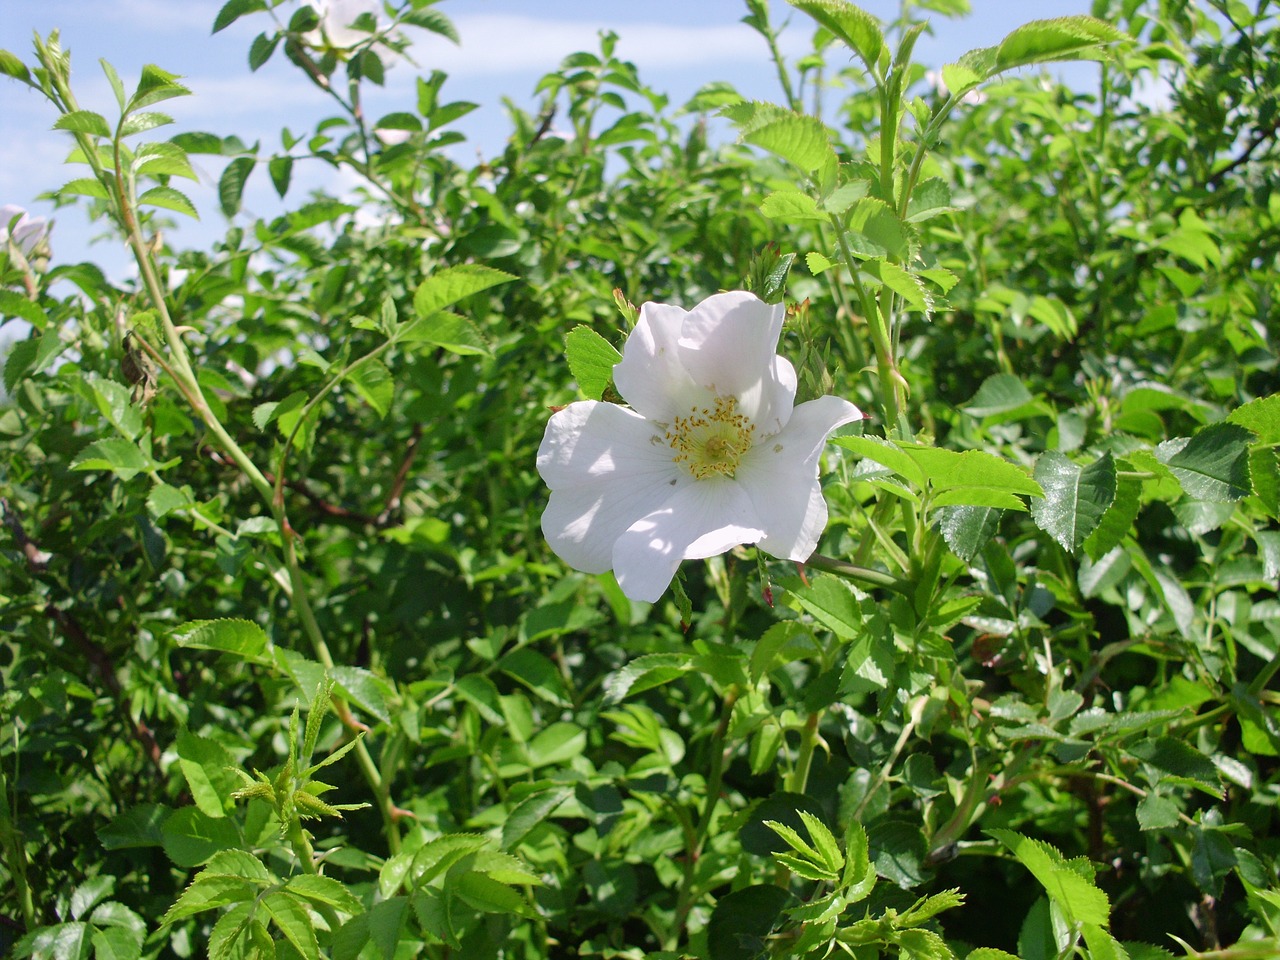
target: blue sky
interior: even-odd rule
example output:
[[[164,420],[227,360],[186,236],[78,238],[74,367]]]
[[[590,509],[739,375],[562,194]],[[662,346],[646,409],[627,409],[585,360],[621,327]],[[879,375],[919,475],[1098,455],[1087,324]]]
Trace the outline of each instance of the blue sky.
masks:
[[[597,31],[608,28],[620,35],[619,55],[635,62],[647,83],[680,104],[705,83],[726,79],[749,97],[779,99],[777,82],[761,38],[739,22],[746,10],[743,0],[651,0],[644,4],[586,0],[446,0],[438,8],[456,23],[463,42],[459,48],[416,29],[413,56],[424,72],[438,67],[450,75],[443,91],[447,99],[470,100],[482,106],[460,124],[470,143],[454,148],[460,160],[500,150],[508,127],[500,100],[505,95],[528,109],[536,81],[570,52],[597,48]],[[201,130],[262,140],[265,153],[277,147],[282,126],[304,134],[331,111],[325,97],[279,57],[254,75],[245,63],[252,36],[270,24],[264,14],[250,16],[215,36],[209,30],[223,0],[0,0],[0,46],[31,62],[31,35],[61,29],[63,46],[72,52],[73,82],[82,106],[108,113],[115,108],[97,58],[109,59],[128,84],[148,61],[183,76],[195,95],[164,104],[178,124],[166,130]],[[78,174],[61,164],[70,147],[68,135],[50,129],[56,118],[49,103],[16,82],[0,78],[0,203],[15,203],[47,216],[52,206],[34,198]],[[974,14],[962,21],[935,18],[935,30],[917,46],[917,59],[936,67],[972,47],[989,45],[1028,19],[1088,12],[1090,0],[972,0]],[[88,245],[94,231],[75,210],[58,210],[53,242],[55,263],[93,259],[118,276],[128,268],[124,250],[112,244]],[[179,246],[202,246],[225,227],[213,190],[219,165],[196,158],[206,182],[188,190],[201,214],[201,223],[183,222],[173,240]],[[369,103],[371,115],[412,106],[414,66],[399,62],[388,74],[387,88]],[[807,51],[811,30],[807,17],[790,11],[792,25],[784,35],[784,50],[792,56]],[[262,176],[256,189],[246,194],[247,206],[258,215],[271,216],[281,209]],[[349,187],[320,168],[294,175],[301,188],[323,185],[337,193]],[[883,19],[893,18],[899,5],[891,0],[865,0],[864,8]],[[774,0],[775,20],[787,17],[790,9]]]

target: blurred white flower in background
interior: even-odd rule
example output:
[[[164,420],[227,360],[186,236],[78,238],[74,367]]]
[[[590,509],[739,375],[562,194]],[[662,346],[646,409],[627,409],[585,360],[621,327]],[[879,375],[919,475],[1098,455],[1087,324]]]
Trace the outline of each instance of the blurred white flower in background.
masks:
[[[382,10],[381,0],[309,0],[309,4],[316,10],[320,18],[319,28],[306,35],[307,42],[316,47],[326,46],[340,50],[350,49],[369,39],[373,35],[369,32],[352,26],[363,14],[371,14],[376,22]]]
[[[682,559],[705,559],[742,544],[754,544],[772,556],[803,562],[812,554],[826,525],[827,509],[818,481],[819,459],[828,435],[839,425],[863,418],[858,408],[844,399],[828,395],[794,407],[797,378],[791,362],[775,354],[785,312],[783,305],[768,305],[748,292],[717,293],[689,310],[647,302],[613,372],[616,389],[630,405],[578,400],[555,413],[550,419],[537,457],[537,468],[552,493],[541,524],[551,548],[570,565],[589,574],[613,570],[621,588],[631,599],[654,602],[666,591]]]
[[[27,212],[19,206],[6,204],[0,207],[0,249],[5,249],[10,242],[21,252],[24,257],[29,259],[40,245],[47,240],[51,224],[44,217],[30,217]]]

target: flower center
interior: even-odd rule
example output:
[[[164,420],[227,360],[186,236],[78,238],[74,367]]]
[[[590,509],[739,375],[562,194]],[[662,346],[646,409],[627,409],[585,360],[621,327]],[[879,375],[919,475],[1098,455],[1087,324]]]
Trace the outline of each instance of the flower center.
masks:
[[[664,437],[674,454],[674,462],[683,464],[693,477],[700,480],[714,476],[733,477],[741,459],[753,444],[755,426],[746,416],[736,412],[736,398],[716,397],[712,407],[696,407],[685,417],[676,417]]]

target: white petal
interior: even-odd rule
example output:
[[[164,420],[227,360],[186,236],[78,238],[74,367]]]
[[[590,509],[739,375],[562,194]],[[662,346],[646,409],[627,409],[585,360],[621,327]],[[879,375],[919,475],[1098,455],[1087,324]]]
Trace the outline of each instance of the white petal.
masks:
[[[611,568],[613,545],[620,535],[640,518],[663,506],[681,484],[693,482],[675,462],[664,442],[655,443],[655,428],[639,415],[618,405],[593,401],[579,401],[566,407],[550,417],[537,458],[538,471],[553,492],[542,517],[542,531],[555,553],[576,569],[595,574]]]
[[[683,484],[692,482],[674,476],[666,479],[650,475],[646,477],[621,476],[598,480],[579,486],[553,491],[541,519],[542,532],[555,553],[573,568],[589,573],[600,573],[612,568],[615,544],[622,535],[640,519],[661,508]]]
[[[825,527],[828,513],[818,482],[818,460],[828,435],[838,426],[862,418],[862,414],[853,404],[835,396],[825,396],[796,407],[786,428],[776,436],[762,441],[748,452],[735,475],[749,496],[766,534],[756,545],[773,556],[803,562],[812,554]]]
[[[736,545],[757,542],[764,534],[750,499],[739,484],[731,480],[704,480],[681,485],[665,504],[637,521],[618,538],[613,550],[613,569],[619,584],[627,596],[633,599],[651,602],[658,600],[669,585],[682,559],[699,559],[722,553]]]
[[[669,423],[676,415],[685,415],[693,406],[704,402],[705,391],[698,389],[681,362],[678,345],[687,312],[679,307],[649,302],[642,305],[638,322],[623,347],[623,358],[613,369],[614,383],[620,395],[640,414],[650,419]]]
[[[775,357],[785,311],[783,304],[768,305],[748,292],[734,291],[711,296],[695,306],[685,319],[679,345],[681,361],[695,382],[718,395],[739,397],[739,411],[754,418],[761,405],[761,384],[777,381],[778,373]]]
[[[654,473],[673,475],[680,469],[673,463],[671,451],[662,438],[662,431],[636,413],[616,404],[593,401],[577,401],[558,411],[549,419],[537,457],[537,468],[547,485],[554,490],[578,485],[602,477],[632,477]]]

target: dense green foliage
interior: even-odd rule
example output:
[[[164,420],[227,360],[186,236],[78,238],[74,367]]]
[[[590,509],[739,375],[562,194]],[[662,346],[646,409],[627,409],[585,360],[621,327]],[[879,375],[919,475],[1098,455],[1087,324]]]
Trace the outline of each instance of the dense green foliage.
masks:
[[[1280,406],[1275,303],[1280,255],[1280,27],[1267,1],[1096,0],[1096,17],[1034,23],[928,78],[911,57],[918,11],[958,12],[939,0],[884,26],[843,0],[794,0],[793,29],[817,28],[811,57],[779,67],[780,105],[748,103],[720,84],[676,110],[603,40],[541,81],[542,113],[512,112],[504,153],[469,167],[443,152],[468,104],[448,101],[444,75],[424,76],[402,111],[369,123],[359,99],[407,34],[454,29],[429,0],[412,0],[346,48],[317,39],[315,11],[278,0],[230,0],[215,25],[262,20],[249,64],[287,56],[339,113],[273,154],[212,133],[161,137],[157,103],[186,93],[176,77],[150,66],[132,91],[110,71],[120,117],[78,110],[55,35],[30,60],[0,50],[0,71],[45,93],[78,163],[58,201],[87,204],[135,249],[140,279],[129,284],[10,245],[0,252],[0,312],[32,328],[7,356],[0,424],[0,957],[807,957],[1269,957],[1280,955],[1280,694],[1274,686],[1280,643]],[[612,578],[567,570],[538,529],[545,493],[533,463],[550,409],[584,394],[610,399],[610,359],[644,300],[690,305],[722,288],[779,298],[784,275],[790,318],[780,351],[798,366],[801,398],[837,392],[873,414],[829,447],[823,477],[831,518],[820,552],[803,570],[746,548],[683,566],[683,585],[654,606],[629,601]],[[226,237],[209,251],[173,253],[156,230],[191,205],[179,190],[193,153],[221,155]],[[334,165],[364,179],[357,197],[310,197],[270,223],[238,214],[246,179],[268,177],[283,197],[302,163]],[[1099,59],[1097,89],[1064,89],[1033,65]],[[747,0],[747,21],[777,54],[767,2]],[[715,113],[734,122],[740,141],[722,145],[706,132]]]

